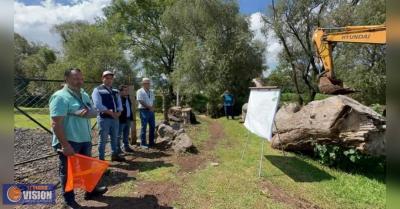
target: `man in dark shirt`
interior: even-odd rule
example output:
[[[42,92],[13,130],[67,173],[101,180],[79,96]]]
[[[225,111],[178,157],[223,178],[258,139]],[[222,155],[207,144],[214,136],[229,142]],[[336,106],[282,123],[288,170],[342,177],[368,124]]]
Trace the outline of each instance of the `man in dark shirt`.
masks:
[[[128,141],[131,124],[133,120],[133,116],[131,106],[131,101],[129,97],[128,90],[128,86],[122,84],[119,88],[121,100],[122,105],[123,109],[119,118],[119,131],[118,144],[118,148],[120,153],[122,152],[121,147],[121,138],[123,142],[123,151],[128,153],[132,153],[134,151],[130,148],[129,143],[129,141]]]
[[[233,111],[234,99],[233,93],[232,95],[229,91],[230,90],[226,90],[222,96],[223,97],[224,105],[225,116],[226,116],[228,120],[230,115],[233,120],[234,118]]]

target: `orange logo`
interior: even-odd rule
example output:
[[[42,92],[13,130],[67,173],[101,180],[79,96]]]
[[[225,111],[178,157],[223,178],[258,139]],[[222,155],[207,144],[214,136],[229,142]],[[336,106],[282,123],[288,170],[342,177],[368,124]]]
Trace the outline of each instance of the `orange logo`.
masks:
[[[12,186],[8,188],[7,193],[7,198],[12,202],[18,202],[22,197],[22,192],[20,188],[19,190],[19,188],[15,186]]]

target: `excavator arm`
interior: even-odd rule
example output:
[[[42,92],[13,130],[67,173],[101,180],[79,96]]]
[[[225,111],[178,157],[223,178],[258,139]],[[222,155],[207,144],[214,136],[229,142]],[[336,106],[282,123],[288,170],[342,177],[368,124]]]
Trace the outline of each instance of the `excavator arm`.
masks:
[[[351,26],[336,28],[318,28],[314,31],[313,38],[314,45],[318,56],[321,61],[323,65],[324,70],[320,73],[319,84],[319,89],[321,93],[328,94],[347,94],[355,91],[347,88],[343,88],[343,84],[342,81],[335,78],[332,53],[333,49],[333,45],[338,42],[355,43],[386,44],[386,25],[372,25],[370,26]]]

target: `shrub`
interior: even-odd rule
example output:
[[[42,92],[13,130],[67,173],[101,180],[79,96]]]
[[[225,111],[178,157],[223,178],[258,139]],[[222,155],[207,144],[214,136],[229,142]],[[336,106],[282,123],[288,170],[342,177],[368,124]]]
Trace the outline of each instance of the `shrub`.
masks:
[[[385,169],[386,162],[385,157],[381,157],[371,156],[360,152],[360,151],[353,148],[349,149],[345,149],[342,147],[335,145],[331,145],[314,143],[314,152],[315,156],[319,161],[321,163],[328,166],[350,171],[365,171],[378,168],[379,169]]]

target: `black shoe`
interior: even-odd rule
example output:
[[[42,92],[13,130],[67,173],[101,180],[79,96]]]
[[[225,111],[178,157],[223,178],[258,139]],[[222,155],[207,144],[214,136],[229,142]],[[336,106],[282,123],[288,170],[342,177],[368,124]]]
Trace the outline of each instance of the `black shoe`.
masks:
[[[79,205],[75,200],[70,202],[64,203],[62,208],[65,209],[81,209],[82,207],[83,206]]]
[[[124,152],[131,153],[133,153],[135,151],[133,150],[129,147],[125,147],[127,148],[124,148]]]
[[[126,161],[125,160],[125,158],[118,155],[112,155],[111,157],[111,161],[122,162]]]
[[[105,186],[100,186],[102,187],[97,187],[91,192],[86,192],[84,196],[84,199],[87,200],[94,199],[92,198],[100,196],[102,195],[108,191],[108,188]]]

